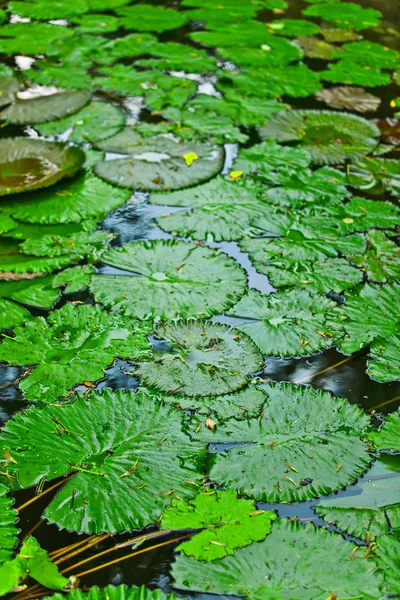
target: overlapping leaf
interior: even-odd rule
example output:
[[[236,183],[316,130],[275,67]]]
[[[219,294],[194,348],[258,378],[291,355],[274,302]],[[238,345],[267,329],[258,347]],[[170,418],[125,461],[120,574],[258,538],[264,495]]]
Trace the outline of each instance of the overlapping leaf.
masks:
[[[13,508],[13,499],[6,496],[9,491],[8,487],[0,483],[0,570],[2,563],[10,559],[17,542],[17,536],[18,530],[16,527],[17,513]]]

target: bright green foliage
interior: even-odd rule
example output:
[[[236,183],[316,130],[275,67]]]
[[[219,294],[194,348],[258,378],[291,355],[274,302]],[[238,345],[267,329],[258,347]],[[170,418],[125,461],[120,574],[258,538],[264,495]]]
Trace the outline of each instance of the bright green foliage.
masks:
[[[134,587],[129,588],[123,585],[118,586],[110,585],[101,589],[95,586],[91,587],[89,591],[85,592],[79,589],[76,589],[67,594],[55,594],[51,596],[51,600],[132,600],[176,600],[177,597],[173,594],[165,595],[160,589],[152,590],[142,586],[140,588]],[[123,2],[119,0],[121,4]]]
[[[373,193],[381,193],[385,191],[389,192],[395,195],[400,192],[400,160],[370,157],[364,157],[364,159],[350,166],[348,173],[348,179],[350,184],[358,189],[367,190]]]
[[[0,175],[0,197],[12,194],[35,190],[50,186],[64,178],[72,177],[81,167],[85,159],[84,153],[80,148],[68,146],[65,144],[21,137],[19,138],[8,138],[2,141],[0,149],[0,161],[2,171]]]
[[[117,14],[121,17],[120,23],[126,29],[131,29],[141,31],[153,31],[161,33],[168,30],[177,29],[184,25],[187,19],[187,13],[182,12],[178,12],[169,8],[165,8],[161,6],[155,6],[138,4],[133,6],[120,8],[116,10]]]
[[[367,41],[360,41],[346,44],[342,48],[335,50],[334,57],[343,59],[347,61],[351,61],[362,66],[381,69],[395,69],[400,67],[400,59],[399,54],[396,50],[392,50],[380,44]]]
[[[397,280],[400,276],[400,247],[393,241],[386,236],[384,232],[377,230],[373,230],[367,234],[367,248],[363,254],[350,254],[347,256],[350,262],[363,270],[366,274],[369,280],[380,283],[385,283]]]
[[[31,316],[27,310],[20,306],[12,302],[5,299],[0,298],[0,331],[4,329],[11,329],[19,325],[28,320]]]
[[[268,28],[272,30],[276,34],[289,37],[294,37],[311,35],[318,34],[320,29],[314,22],[298,19],[284,19],[282,20],[276,20],[268,23]]]
[[[363,478],[359,480],[357,486],[361,489],[361,493],[340,497],[335,497],[321,501],[315,508],[316,513],[329,523],[334,523],[343,531],[353,536],[367,541],[386,534],[400,530],[400,505],[398,493],[400,478],[400,472],[395,468],[391,468],[391,464],[383,461],[377,461]]]
[[[34,407],[18,414],[6,424],[0,440],[4,448],[18,463],[7,462],[7,471],[17,477],[13,480],[16,488],[35,486],[45,475],[49,480],[71,473],[75,474],[59,491],[46,510],[44,516],[62,528],[86,533],[117,532],[140,528],[158,520],[165,506],[170,502],[172,491],[183,499],[192,497],[203,477],[205,446],[193,441],[185,431],[183,413],[164,406],[159,398],[140,393],[104,390],[102,394],[92,392],[86,399],[80,398],[65,407],[49,406],[44,410]]]
[[[338,345],[340,349],[346,353],[354,353],[370,343],[368,370],[371,377],[380,381],[388,381],[395,380],[400,378],[398,367],[399,354],[398,335],[397,335],[399,324],[398,306],[400,301],[400,286],[394,283],[379,287],[375,285],[367,284],[346,295],[347,304],[333,308],[329,316],[336,323],[340,323],[345,335]]]
[[[198,560],[210,561],[233,554],[236,549],[248,545],[254,541],[259,541],[265,538],[271,531],[271,522],[277,518],[275,511],[257,511],[252,500],[238,499],[234,490],[222,491],[216,491],[209,488],[200,489],[197,496],[192,500],[184,503],[173,498],[171,507],[167,507],[161,518],[161,528],[166,529],[202,529],[199,533],[190,540],[180,544],[177,549],[188,556],[192,556]]]
[[[48,45],[55,41],[60,41],[73,35],[73,31],[65,27],[61,27],[57,25],[41,23],[32,23],[25,22],[21,23],[12,23],[1,26],[0,52],[10,54],[22,54],[26,55],[33,54],[41,54],[46,52]]]
[[[352,110],[363,113],[372,112],[376,111],[381,102],[380,98],[364,91],[362,88],[341,86],[322,90],[322,91],[316,93],[316,98],[334,108]]]
[[[184,242],[158,240],[135,242],[110,251],[104,255],[103,260],[106,264],[133,273],[130,277],[123,275],[109,275],[93,276],[91,289],[95,299],[114,311],[119,311],[128,316],[134,316],[141,319],[152,318],[194,317],[199,318],[222,312],[234,304],[244,294],[246,279],[245,273],[234,260],[219,252],[210,248]]]
[[[374,69],[360,65],[350,60],[342,60],[335,63],[330,63],[327,70],[320,73],[321,79],[334,83],[341,83],[357,85],[368,87],[373,87],[385,85],[390,82],[390,77],[387,73],[383,73],[378,69]]]
[[[379,134],[378,128],[370,122],[358,116],[330,111],[302,111],[286,111],[281,113],[267,123],[261,130],[262,138],[271,138],[280,141],[299,141],[304,149],[308,151],[311,155],[313,162],[331,164],[343,162],[347,159],[360,158],[375,148]]]
[[[241,149],[237,158],[234,163],[234,169],[240,171],[244,171],[245,174],[251,173],[256,174],[268,183],[282,183],[282,172],[288,168],[295,169],[302,173],[310,165],[311,157],[305,150],[296,148],[290,148],[278,144],[272,140],[268,140],[248,148]],[[287,176],[283,181],[287,186]]]
[[[368,420],[360,409],[343,400],[332,397],[329,393],[309,388],[297,388],[289,384],[267,387],[269,401],[264,405],[261,417],[245,421],[229,422],[212,432],[213,443],[223,442],[229,444],[225,452],[217,452],[209,473],[210,479],[222,486],[235,489],[252,498],[267,502],[283,502],[302,501],[334,492],[354,482],[367,467],[371,460],[368,454],[368,444],[359,438],[367,432]],[[353,452],[348,452],[350,446]]]
[[[67,140],[73,142],[95,142],[116,134],[122,127],[124,123],[124,116],[120,110],[113,105],[102,102],[93,102],[75,114],[60,120],[42,125],[38,129],[42,135],[49,136],[61,134],[71,128],[73,129]]]
[[[57,397],[66,395],[74,385],[87,381],[96,381],[102,377],[106,368],[112,363],[116,356],[133,360],[147,356],[149,352],[149,344],[145,335],[149,332],[149,326],[102,311],[99,306],[66,304],[63,308],[51,313],[47,319],[39,317],[14,330],[15,337],[4,339],[0,346],[0,359],[12,365],[31,365],[35,367],[29,375],[20,381],[19,386],[28,400],[52,402]]]
[[[90,94],[85,91],[66,91],[26,100],[18,100],[0,114],[2,119],[12,124],[30,124],[41,123],[62,118],[77,112],[90,100]]]
[[[11,558],[14,548],[17,542],[17,535],[18,531],[16,527],[17,513],[12,507],[13,503],[13,499],[6,496],[10,488],[0,483],[0,573],[2,563],[3,563]]]
[[[346,541],[340,536],[309,524],[305,526],[297,522],[286,519],[280,519],[273,525],[271,534],[264,541],[236,551],[235,555],[209,563],[203,563],[180,554],[173,566],[172,575],[176,589],[245,596],[257,600],[318,600],[333,595],[343,599],[362,595],[363,600],[375,600],[381,596],[380,586],[383,582],[383,577],[377,570],[376,565],[372,557],[365,559],[361,557],[348,561],[354,545]]]
[[[185,238],[191,238],[201,240],[236,240],[260,231],[252,225],[252,221],[256,222],[269,207],[260,200],[260,187],[249,181],[229,180],[221,176],[202,185],[186,190],[163,194],[151,194],[149,203],[175,207],[180,206],[187,207],[187,209],[167,214],[156,219],[157,224],[164,230]]]
[[[386,421],[380,430],[381,431],[370,433],[369,438],[373,443],[376,449],[384,451],[398,451],[400,448],[400,411],[398,411],[388,416]]]
[[[393,536],[383,536],[379,539],[376,551],[377,558],[376,561],[383,574],[385,582],[385,586],[390,598],[390,594],[397,595],[400,593],[400,587],[398,575],[400,564],[399,555],[400,557],[400,542],[398,537]]]
[[[53,287],[62,287],[65,293],[75,293],[83,290],[89,287],[92,275],[95,273],[95,268],[90,265],[84,265],[82,266],[72,267],[61,272],[54,276],[53,281]]]
[[[14,227],[7,232],[7,236],[17,240],[37,239],[47,236],[57,236],[66,237],[77,233],[93,231],[96,227],[96,221],[91,219],[75,223],[61,223],[46,225],[48,224],[35,224],[18,221],[14,221]]]
[[[311,6],[303,11],[304,16],[319,17],[326,21],[334,23],[338,27],[344,29],[352,28],[357,31],[370,28],[379,24],[382,15],[379,11],[372,8],[366,8],[354,3],[347,2],[345,3],[336,3],[330,4],[322,3]]]
[[[162,191],[169,189],[178,189],[195,185],[215,175],[221,170],[223,163],[223,150],[218,147],[193,141],[189,143],[180,143],[174,139],[159,136],[148,142],[144,141],[136,147],[129,157],[121,159],[110,160],[99,163],[95,166],[95,173],[102,178],[111,183],[132,189],[139,189]],[[196,156],[192,163],[186,157],[193,154]],[[101,148],[106,149],[104,143]]]
[[[343,335],[341,325],[335,322],[326,324],[328,310],[334,306],[334,302],[319,294],[311,293],[305,290],[294,290],[284,293],[278,293],[267,296],[251,288],[246,295],[229,311],[229,315],[249,320],[238,327],[249,335],[265,355],[288,356],[298,356],[306,354],[311,354],[316,351],[333,346]]]
[[[264,43],[260,48],[234,47],[218,47],[218,54],[223,58],[237,64],[244,65],[254,68],[265,68],[283,66],[302,58],[302,51],[293,43],[283,38],[278,37],[274,34],[270,33],[269,35],[265,34]]]
[[[24,1],[14,0],[9,3],[8,7],[11,12],[25,18],[41,20],[64,19],[85,13],[89,8],[87,0],[75,0],[72,2],[69,0],[54,0],[50,3],[45,0],[32,0]]]
[[[142,362],[139,368],[139,373],[147,385],[165,392],[193,397],[226,394],[246,386],[250,375],[258,371],[262,366],[262,356],[247,335],[240,334],[238,330],[219,324],[208,322],[187,321],[158,327],[157,336],[165,340],[172,350],[156,355],[153,362]]]
[[[36,277],[33,279],[25,279],[14,281],[0,281],[0,297],[9,299],[19,303],[38,308],[51,309],[58,298],[59,294],[58,290],[53,289],[53,276],[47,276],[45,277]]]
[[[10,592],[24,581],[28,576],[49,589],[60,590],[66,587],[69,581],[59,571],[57,565],[52,562],[45,550],[41,548],[39,544],[35,538],[29,536],[24,540],[19,553],[14,560],[5,562],[0,568],[0,595]]]
[[[124,190],[116,189],[91,174],[76,177],[73,181],[63,183],[40,194],[40,198],[35,194],[24,194],[19,196],[18,200],[8,204],[6,210],[17,219],[21,221],[36,224],[76,223],[86,219],[99,219],[103,217],[110,211],[125,203],[130,198],[130,193]]]
[[[83,34],[88,33],[90,34],[95,33],[108,33],[116,31],[120,25],[120,21],[116,16],[100,14],[102,15],[91,14],[89,15],[85,15],[71,19],[71,20],[77,27],[76,31]]]
[[[69,89],[80,89],[84,90],[92,88],[92,81],[85,68],[79,66],[74,64],[65,63],[61,64],[54,64],[45,60],[41,60],[35,64],[38,68],[25,71],[26,76],[29,77],[30,81],[40,85],[53,85],[60,88]]]

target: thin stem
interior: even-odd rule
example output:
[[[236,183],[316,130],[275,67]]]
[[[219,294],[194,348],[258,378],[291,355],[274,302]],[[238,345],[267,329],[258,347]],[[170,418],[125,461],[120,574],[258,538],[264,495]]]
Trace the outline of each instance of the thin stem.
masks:
[[[47,489],[41,493],[33,497],[23,504],[15,508],[19,512],[20,512],[28,506],[30,505],[42,497],[55,489],[59,487],[71,478],[73,474],[72,474],[60,481],[51,486]]]
[[[54,560],[55,564],[59,564],[81,553],[104,540],[110,537],[110,534],[104,534],[100,536],[97,536],[86,544],[80,547],[72,552],[61,557],[57,556],[57,560]]]
[[[50,553],[49,552],[49,556],[53,558],[58,557],[66,553],[67,552],[87,543],[91,540],[98,537],[98,534],[90,536],[90,537],[70,545],[62,547]]]
[[[351,360],[351,359],[355,357],[352,355],[335,364],[328,367],[313,374],[311,374],[299,380],[293,382],[294,384],[298,384],[311,380],[320,375],[326,372],[330,371],[343,364]]]
[[[367,408],[367,412],[371,412],[380,408],[387,406],[392,403],[397,401],[400,400],[400,395],[397,396],[387,401],[383,402],[368,409]]]

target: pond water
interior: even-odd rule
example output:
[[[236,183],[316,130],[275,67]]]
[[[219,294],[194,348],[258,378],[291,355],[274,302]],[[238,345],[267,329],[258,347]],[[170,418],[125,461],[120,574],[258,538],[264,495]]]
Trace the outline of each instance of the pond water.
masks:
[[[195,526],[177,527],[162,533],[158,524],[166,494],[178,499],[186,484],[177,477],[177,490],[159,492],[155,507],[132,508],[106,532],[83,510],[75,517],[85,491],[75,489],[56,507],[67,478],[91,474],[85,503],[102,524],[115,487],[136,475],[136,451],[106,492],[97,486],[99,471],[125,439],[117,429],[118,415],[86,429],[94,448],[80,461],[78,447],[88,442],[66,426],[74,400],[70,390],[85,396],[108,390],[141,393],[141,388],[183,411],[184,432],[209,451],[195,484],[210,490],[237,490],[240,497],[254,499],[254,511],[275,511],[278,517],[312,524],[348,544],[349,557],[356,545],[377,561],[376,581],[357,569],[348,596],[373,600],[375,584],[383,599],[400,597],[397,581],[400,520],[400,444],[388,447],[374,437],[392,414],[394,436],[400,437],[396,410],[400,407],[398,312],[400,266],[398,193],[399,185],[400,109],[400,36],[397,0],[323,1],[248,0],[241,6],[231,0],[218,7],[199,1],[61,1],[52,7],[39,0],[0,5],[0,119],[0,303],[0,418],[3,423],[1,481],[18,512],[19,541],[33,535],[68,577],[77,574],[82,590],[110,585],[144,586],[185,597],[208,598],[247,595],[255,600],[337,599],[336,589],[309,583],[321,575],[318,557],[299,551],[299,566],[282,572],[295,578],[286,589],[273,566],[257,589],[228,567],[225,581],[216,562],[209,564],[215,589],[202,570],[180,561],[176,549],[183,539],[193,539]],[[330,397],[347,401],[332,408],[332,422],[322,423],[311,409],[305,420],[317,422],[316,461],[320,445],[329,445],[347,404],[361,408],[338,428],[343,446],[320,459],[329,472],[329,460],[340,461],[332,478],[307,477],[295,467],[307,453],[295,440],[312,436],[306,425],[293,433],[302,417],[280,405],[276,390],[279,383],[287,396],[329,404]],[[19,157],[18,137],[72,143],[86,151],[84,171],[43,191],[28,192],[33,162],[40,167],[40,179],[51,176],[47,159]],[[264,456],[252,460],[250,446],[273,449],[276,442],[271,422],[281,416],[290,431],[283,484],[278,475],[262,487]],[[50,435],[48,457],[31,431],[51,410],[56,435],[71,452],[63,471]],[[38,118],[31,100],[49,98],[63,88],[93,91],[91,101],[72,95],[44,107]],[[368,525],[337,519],[336,508],[372,509]],[[25,600],[52,593],[29,578],[28,588],[10,596]],[[243,406],[235,399],[242,389],[265,394],[263,404]],[[168,479],[168,457],[165,465],[149,462],[157,480]],[[1,140],[15,138],[14,155],[1,158]],[[247,452],[255,481],[249,483],[240,455]],[[109,434],[122,440],[106,451],[98,440]],[[195,319],[203,318],[203,342],[195,342]],[[373,534],[377,517],[388,523],[386,534]],[[246,437],[245,422],[252,431],[260,422],[260,439]],[[320,92],[337,88],[348,87],[324,102]],[[221,475],[233,448],[236,464]],[[135,341],[127,330],[135,317]],[[179,468],[189,458],[174,455]],[[82,306],[99,313],[77,314]],[[24,345],[14,352],[13,337]],[[172,285],[167,295],[157,284]],[[45,319],[55,319],[49,334]],[[357,429],[357,415],[367,421]],[[232,326],[238,337],[227,340]],[[384,554],[387,537],[393,549]],[[286,499],[276,503],[277,489]],[[218,404],[226,394],[228,408]],[[359,118],[345,123],[346,114]],[[114,401],[128,404],[127,396]]]

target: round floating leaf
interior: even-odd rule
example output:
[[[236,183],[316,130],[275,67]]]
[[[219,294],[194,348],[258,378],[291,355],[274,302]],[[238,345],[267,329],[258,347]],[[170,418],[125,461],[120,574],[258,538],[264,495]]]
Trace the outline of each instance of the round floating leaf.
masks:
[[[333,58],[332,51],[334,50],[334,46],[316,37],[312,36],[302,36],[295,39],[296,44],[300,47],[306,57],[311,58],[315,58],[325,60],[332,60]]]
[[[302,290],[294,290],[284,293],[278,293],[267,296],[251,288],[248,293],[229,311],[228,315],[249,320],[238,327],[249,335],[265,355],[288,356],[298,356],[315,352],[322,349],[331,347],[343,334],[340,324],[334,321],[328,325],[326,324],[327,314],[330,308],[335,305],[332,301],[321,295]]]
[[[344,532],[356,537],[367,541],[386,534],[400,527],[400,504],[398,494],[400,479],[400,472],[384,461],[377,461],[363,478],[359,480],[357,494],[322,500],[314,509],[316,513],[329,523],[333,523]]]
[[[120,26],[120,21],[116,16],[102,14],[98,15],[94,14],[84,15],[80,17],[71,19],[72,22],[77,25],[77,29],[79,33],[90,33],[88,34],[97,33],[108,33],[116,31]]]
[[[234,555],[209,563],[203,563],[182,555],[178,556],[172,570],[174,586],[178,589],[228,595],[236,594],[258,600],[272,599],[277,600],[316,600],[330,595],[342,598],[356,597],[361,594],[364,600],[375,600],[381,596],[380,585],[384,582],[372,558],[349,560],[354,544],[347,542],[340,536],[309,524],[305,526],[294,520],[280,519],[273,525],[271,534],[264,541],[236,551]]]
[[[334,164],[361,157],[376,148],[379,131],[374,124],[358,116],[330,111],[298,110],[300,111],[284,111],[268,122],[260,131],[263,138],[270,138],[280,141],[299,141],[304,149],[309,152],[314,162],[319,163]]]
[[[390,381],[400,379],[400,373],[398,367],[400,355],[400,349],[398,335],[399,321],[398,308],[400,301],[400,286],[395,283],[379,287],[375,285],[366,284],[346,295],[346,304],[333,308],[329,318],[336,323],[340,322],[346,336],[337,344],[343,352],[350,354],[359,350],[365,346],[370,345],[368,368],[369,375],[379,381]]]
[[[354,164],[349,167],[348,176],[349,183],[355,187],[362,190],[367,190],[379,194],[386,191],[396,195],[400,192],[400,161],[391,159],[369,157],[365,157],[365,159]]]
[[[166,508],[162,515],[161,522],[161,528],[177,530],[198,529],[202,530],[189,541],[181,543],[177,549],[188,556],[193,556],[198,560],[210,561],[233,554],[236,549],[264,539],[271,532],[271,524],[277,517],[274,511],[256,510],[254,503],[250,500],[238,499],[234,490],[218,491],[205,488],[200,490],[198,494],[194,499],[184,503],[175,499],[172,500],[172,506]]]
[[[243,494],[260,501],[271,502],[283,502],[302,501],[334,492],[354,482],[367,467],[371,460],[368,454],[368,444],[359,438],[367,429],[369,420],[362,411],[345,400],[334,398],[328,392],[285,384],[266,388],[270,399],[264,406],[261,418],[245,421],[229,422],[224,426],[218,426],[212,434],[214,445],[220,442],[229,444],[222,453],[218,451],[209,472],[210,479],[222,486],[239,490]]]
[[[14,101],[15,95],[19,90],[20,86],[19,82],[15,79],[6,77],[8,76],[3,77],[0,71],[0,108],[9,104]]]
[[[149,351],[149,344],[146,338],[149,328],[146,324],[140,324],[103,311],[99,306],[65,304],[63,308],[51,313],[47,320],[39,317],[14,330],[15,337],[5,339],[0,346],[0,360],[4,360],[13,365],[36,365],[29,375],[19,382],[20,389],[25,392],[25,399],[33,401],[52,401],[57,397],[66,395],[73,385],[87,381],[94,381],[103,377],[106,367],[110,365],[115,357],[134,359],[146,356]]]
[[[354,29],[357,31],[374,27],[379,24],[382,15],[379,11],[372,8],[365,8],[355,3],[348,2],[342,3],[327,4],[323,3],[313,5],[302,11],[304,15],[314,17],[319,17],[328,22],[333,22],[337,27],[345,29]]]
[[[1,113],[1,118],[12,124],[31,124],[47,122],[62,118],[75,113],[81,109],[90,99],[90,93],[86,91],[64,91],[49,95],[33,98],[26,100],[17,100]]]
[[[1,446],[16,462],[8,462],[6,467],[13,480],[14,487],[18,489],[37,485],[44,477],[50,480],[68,474],[74,474],[50,503],[44,514],[47,519],[62,528],[86,533],[115,532],[140,528],[157,521],[174,492],[183,499],[194,496],[197,481],[201,482],[203,474],[204,445],[193,441],[185,431],[183,413],[166,407],[158,399],[144,393],[114,392],[105,389],[102,394],[92,392],[87,399],[81,398],[66,406],[49,406],[44,410],[33,407],[17,415],[5,425],[1,437]]]
[[[369,280],[376,282],[383,283],[391,282],[400,278],[400,247],[386,236],[382,231],[375,230],[367,233],[367,248],[363,254],[348,254],[349,261],[361,269],[365,272]]]
[[[47,136],[51,136],[61,134],[72,128],[72,131],[68,137],[68,140],[74,142],[95,142],[106,138],[115,134],[121,130],[125,119],[123,113],[113,105],[102,102],[93,102],[75,114],[51,123],[40,125],[39,130],[42,135]]]
[[[15,327],[20,325],[32,317],[27,310],[15,303],[4,299],[0,298],[0,331],[3,329],[11,329]]]
[[[263,45],[268,43],[272,33],[267,28],[265,24],[257,21],[250,20],[242,23],[231,23],[228,29],[224,24],[223,28],[216,31],[196,31],[190,34],[190,38],[203,44],[215,47],[229,48],[230,47],[247,46],[251,48],[258,48]]]
[[[48,600],[76,600],[176,600],[177,597],[173,594],[165,595],[160,589],[150,590],[143,586],[139,587],[127,587],[123,585],[118,586],[110,585],[100,589],[92,585],[89,591],[85,592],[79,589],[75,589],[67,594],[55,594],[45,599]],[[120,0],[120,4],[124,3]]]
[[[284,19],[282,20],[275,20],[267,24],[268,28],[276,34],[289,37],[294,37],[312,35],[319,33],[320,29],[315,23],[308,21],[300,19]]]
[[[87,0],[75,0],[72,2],[69,0],[53,0],[50,3],[46,0],[22,1],[14,0],[9,3],[8,7],[11,12],[25,18],[41,20],[64,19],[87,12],[89,8]]]
[[[158,318],[167,319],[177,317],[206,317],[222,312],[235,303],[245,291],[246,275],[242,268],[231,258],[210,248],[191,243],[173,241],[157,240],[155,241],[138,241],[110,251],[104,255],[103,260],[106,264],[130,272],[131,275],[99,275],[92,278],[91,289],[95,299],[114,311],[120,311],[129,316],[140,318]]]
[[[47,276],[45,277],[36,277],[32,279],[25,279],[13,281],[0,281],[0,298],[5,298],[31,307],[49,309],[53,307],[59,296],[59,290],[53,288],[53,277]]]
[[[358,85],[368,87],[373,87],[386,85],[390,83],[390,77],[387,73],[383,73],[378,69],[374,69],[364,66],[359,65],[350,60],[341,60],[340,62],[328,64],[328,70],[318,73],[323,80],[335,83],[341,83]]]
[[[256,221],[267,208],[260,198],[260,188],[249,181],[232,180],[230,181],[220,176],[205,184],[184,191],[180,191],[164,194],[151,194],[149,203],[176,207],[180,206],[187,207],[187,209],[167,214],[157,218],[156,223],[164,230],[185,238],[189,237],[199,240],[236,240],[258,232],[257,228],[251,224],[252,220]]]
[[[397,412],[389,415],[381,429],[378,431],[370,433],[369,438],[373,443],[377,450],[389,452],[398,451],[400,448],[400,409]]]
[[[139,372],[146,384],[162,391],[173,393],[179,391],[179,395],[194,396],[207,396],[225,394],[244,387],[248,381],[248,376],[262,368],[262,358],[256,347],[246,335],[240,334],[237,329],[214,323],[189,321],[160,327],[156,334],[170,345],[172,351],[158,354],[153,362],[145,362],[140,365]]]
[[[1,26],[0,52],[6,54],[19,54],[23,55],[38,54],[45,54],[49,45],[57,40],[59,42],[65,38],[73,36],[73,30],[68,28],[57,25],[44,23],[19,22],[15,23],[10,23]]]
[[[17,513],[12,507],[14,501],[6,495],[10,489],[4,485],[0,484],[0,565],[11,558],[12,554],[17,542],[17,537],[18,531],[16,527]]]
[[[138,4],[138,5],[120,8],[116,10],[117,14],[121,16],[121,25],[126,29],[131,29],[141,31],[162,32],[179,28],[183,26],[187,20],[187,12],[179,12],[175,10],[161,6],[155,6]]]
[[[90,265],[72,267],[61,272],[54,276],[52,284],[54,288],[58,288],[62,287],[64,289],[64,293],[75,293],[83,290],[89,287],[92,275],[95,273],[95,268]]]
[[[92,79],[87,73],[86,69],[74,64],[57,64],[49,63],[44,60],[35,62],[35,69],[30,69],[24,72],[26,76],[30,81],[40,85],[50,86],[53,85],[60,88],[71,89],[90,89],[92,86]]]
[[[364,40],[346,44],[339,49],[335,49],[335,57],[354,62],[355,63],[364,66],[381,69],[395,69],[400,67],[400,59],[399,54],[396,50],[385,47],[380,44]]]
[[[376,561],[383,574],[385,582],[385,587],[388,595],[396,595],[400,594],[400,587],[398,575],[400,564],[399,558],[400,554],[400,543],[398,538],[393,535],[380,537],[376,553],[377,557]]]
[[[266,68],[286,65],[302,58],[302,51],[293,43],[288,40],[278,37],[274,34],[270,34],[264,38],[264,43],[260,48],[226,47],[221,47],[217,48],[218,54],[226,60],[230,61],[236,64],[245,65],[255,68],[261,67]]]
[[[95,173],[111,183],[132,189],[159,190],[178,189],[195,185],[214,176],[223,168],[224,152],[222,148],[196,142],[180,143],[176,140],[160,136],[138,145],[132,155],[127,158],[106,161],[96,164]],[[185,156],[190,153],[194,153],[197,157],[193,163],[189,165],[185,160]],[[106,144],[102,144],[102,149],[107,150]]]
[[[24,194],[19,197],[20,201],[14,201],[7,206],[7,211],[21,221],[36,224],[43,224],[76,223],[88,219],[99,219],[103,217],[110,211],[127,202],[130,196],[129,192],[114,188],[93,175],[81,175],[70,182],[65,182],[55,188],[41,192],[40,199],[37,194]]]
[[[15,221],[15,227],[11,230],[7,231],[7,236],[17,240],[37,239],[47,236],[60,236],[65,237],[82,232],[90,232],[96,228],[96,220],[88,220],[75,223],[48,225],[26,223],[19,221]]]
[[[26,138],[8,138],[2,141],[0,149],[0,196],[24,192],[50,186],[66,177],[72,177],[82,165],[85,159],[85,154],[80,148],[68,146],[64,144]]]
[[[338,28],[332,28],[334,29],[323,27],[320,31],[321,34],[327,42],[333,43],[342,42],[348,42],[356,40],[361,39],[362,36],[358,34],[351,30],[342,29]]]
[[[332,87],[334,88],[325,89],[316,93],[316,98],[334,108],[341,109],[354,110],[361,113],[373,112],[377,110],[381,102],[380,98],[364,91],[362,88],[342,87]]]

